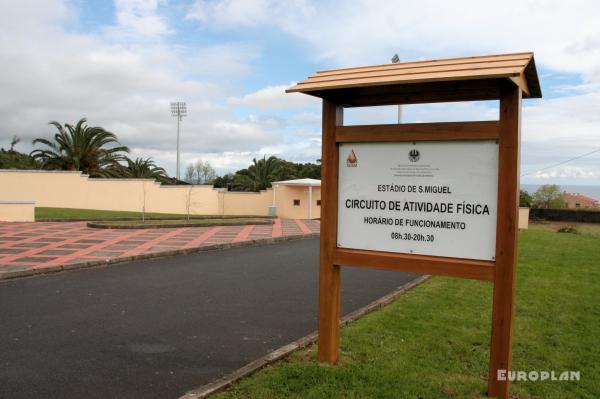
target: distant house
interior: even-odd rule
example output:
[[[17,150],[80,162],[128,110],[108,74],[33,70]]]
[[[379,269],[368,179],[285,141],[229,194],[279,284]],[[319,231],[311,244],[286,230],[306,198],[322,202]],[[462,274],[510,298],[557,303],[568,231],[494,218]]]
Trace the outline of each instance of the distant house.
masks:
[[[563,193],[563,200],[567,203],[567,208],[572,209],[596,209],[600,208],[600,204],[598,200],[581,194],[567,193]]]

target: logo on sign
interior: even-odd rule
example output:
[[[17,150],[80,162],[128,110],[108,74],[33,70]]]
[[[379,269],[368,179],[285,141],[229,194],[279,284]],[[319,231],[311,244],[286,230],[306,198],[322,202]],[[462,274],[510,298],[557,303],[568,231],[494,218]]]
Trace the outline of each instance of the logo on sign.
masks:
[[[417,162],[420,158],[420,154],[419,150],[415,149],[412,149],[409,153],[409,160],[412,162]]]
[[[348,156],[346,162],[347,167],[357,167],[358,165],[358,160],[355,153],[353,149],[351,149],[351,151]]]

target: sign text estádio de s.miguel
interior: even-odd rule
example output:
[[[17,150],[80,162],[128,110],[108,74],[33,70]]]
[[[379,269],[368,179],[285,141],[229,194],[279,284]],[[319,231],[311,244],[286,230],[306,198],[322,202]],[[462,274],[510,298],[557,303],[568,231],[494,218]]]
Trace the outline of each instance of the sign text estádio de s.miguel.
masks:
[[[492,141],[479,142],[368,143],[344,143],[339,146],[338,221],[338,247],[463,258],[493,260],[495,255],[496,212],[498,164],[498,145]]]
[[[499,376],[511,369],[516,277],[521,103],[522,98],[542,98],[533,53],[509,54],[410,62],[320,71],[286,91],[315,95],[323,100],[322,159],[318,361],[336,364],[339,355],[340,275],[342,265],[483,280],[493,282],[492,323],[488,377],[488,396],[510,397],[509,381]],[[478,121],[344,126],[343,108],[372,106],[468,101],[499,100],[499,116],[498,120]]]

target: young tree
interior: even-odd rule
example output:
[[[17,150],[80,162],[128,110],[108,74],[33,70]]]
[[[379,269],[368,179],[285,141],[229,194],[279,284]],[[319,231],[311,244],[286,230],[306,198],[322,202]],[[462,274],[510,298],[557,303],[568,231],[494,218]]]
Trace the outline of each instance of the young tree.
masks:
[[[198,160],[193,164],[188,165],[186,172],[186,181],[187,181],[193,184],[208,184],[212,182],[216,177],[216,173],[214,169],[211,164],[207,161]]]
[[[194,182],[195,174],[196,172],[194,164],[190,163],[192,164],[188,164],[185,171],[185,176],[184,181],[189,182],[187,183],[193,184]]]
[[[204,161],[206,162],[203,162],[201,170],[202,184],[208,184],[212,182],[216,177],[216,172],[212,166],[208,161]]]
[[[142,222],[145,222],[146,204],[147,193],[146,184],[148,182],[144,181],[141,181],[142,193]]]
[[[535,205],[541,208],[552,209],[563,208],[567,205],[563,199],[563,193],[558,185],[541,185],[536,191],[533,196],[533,198]]]
[[[186,199],[185,206],[186,214],[186,218],[189,222],[192,204],[193,185],[191,183],[188,188],[186,192],[185,201]]]
[[[204,167],[204,162],[201,160],[197,160],[195,164],[194,163],[195,173],[195,184],[202,184],[202,171]]]

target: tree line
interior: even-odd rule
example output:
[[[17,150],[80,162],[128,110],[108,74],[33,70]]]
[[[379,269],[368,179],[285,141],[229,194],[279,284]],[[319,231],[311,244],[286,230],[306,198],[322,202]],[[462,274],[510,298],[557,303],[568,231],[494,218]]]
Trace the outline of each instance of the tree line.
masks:
[[[222,176],[218,176],[211,164],[207,161],[198,160],[194,163],[187,164],[184,180],[191,184],[210,184],[217,188],[226,188],[230,191],[238,191],[255,192],[269,188],[272,182],[277,181],[304,178],[320,179],[321,168],[319,164],[311,163],[295,163],[273,156],[267,157],[265,156],[261,159],[253,159],[251,165],[247,168],[241,169],[233,173],[229,173]]]
[[[231,191],[257,191],[264,190],[270,187],[272,182],[285,180],[305,178],[321,179],[321,168],[320,164],[312,163],[296,163],[284,160],[274,156],[266,157],[266,156],[261,159],[253,159],[252,164],[247,168],[215,178],[213,182],[214,187],[226,188]]]
[[[13,137],[9,150],[0,149],[0,169],[33,169],[81,171],[93,178],[152,178],[164,184],[181,184],[182,182],[168,176],[167,172],[150,158],[129,158],[129,147],[121,144],[115,134],[97,126],[88,126],[84,117],[74,125],[51,121],[49,124],[56,128],[56,132],[52,138],[36,138],[33,143],[37,147],[29,154],[19,153],[14,147],[21,141],[17,136]],[[254,159],[249,167],[219,177],[210,162],[199,160],[186,166],[184,181],[190,184],[211,184],[219,188],[226,188],[232,191],[259,191],[270,187],[273,181],[303,178],[320,179],[320,165],[311,163],[294,163],[273,156],[260,159]]]
[[[56,128],[56,133],[50,139],[44,138],[36,138],[33,142],[34,146],[40,146],[27,155],[15,150],[15,146],[21,140],[14,136],[9,150],[0,149],[0,168],[13,169],[35,169],[80,171],[94,178],[153,178],[165,183],[169,183],[170,179],[163,167],[159,167],[151,158],[137,158],[133,159],[128,156],[129,148],[120,144],[116,135],[99,126],[90,126],[86,124],[86,119],[82,118],[75,125],[67,124],[62,125],[55,120],[48,123]]]
[[[520,190],[520,206],[523,207],[537,208],[554,209],[559,209],[566,208],[567,204],[564,198],[564,193],[558,185],[542,185],[532,194],[531,194],[525,190]]]

